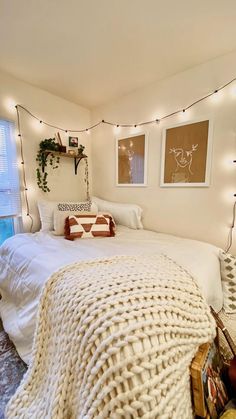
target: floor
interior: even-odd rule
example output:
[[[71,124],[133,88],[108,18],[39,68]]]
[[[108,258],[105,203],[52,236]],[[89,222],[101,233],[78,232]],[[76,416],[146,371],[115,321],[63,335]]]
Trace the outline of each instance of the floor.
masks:
[[[13,345],[4,331],[0,319],[0,419],[4,419],[4,413],[5,407],[7,403],[10,398],[15,392],[27,368],[23,361],[19,357]]]

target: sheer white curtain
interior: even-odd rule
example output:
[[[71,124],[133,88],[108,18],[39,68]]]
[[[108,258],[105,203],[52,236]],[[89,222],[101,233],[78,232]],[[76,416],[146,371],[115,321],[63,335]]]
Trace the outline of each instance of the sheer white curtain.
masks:
[[[0,229],[1,238],[9,235],[20,230],[21,221],[20,217],[21,213],[21,203],[20,196],[19,177],[17,167],[17,161],[16,146],[14,136],[14,126],[12,122],[0,119],[0,222],[1,220]],[[12,224],[14,228],[10,227],[10,220],[12,220]],[[9,231],[4,231],[2,230],[8,228]]]

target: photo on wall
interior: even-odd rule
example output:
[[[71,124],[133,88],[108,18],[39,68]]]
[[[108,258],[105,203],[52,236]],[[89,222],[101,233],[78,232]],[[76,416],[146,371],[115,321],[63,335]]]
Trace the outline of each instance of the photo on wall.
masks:
[[[78,147],[78,137],[73,137],[69,136],[69,147]]]
[[[161,174],[161,186],[172,187],[180,187],[209,186],[211,143],[211,137],[210,133],[211,129],[209,120],[205,120],[191,123],[183,124],[165,129],[163,138],[162,151]]]
[[[124,137],[116,139],[116,186],[146,186],[147,182],[146,169],[147,171],[147,138],[144,132],[138,134]]]

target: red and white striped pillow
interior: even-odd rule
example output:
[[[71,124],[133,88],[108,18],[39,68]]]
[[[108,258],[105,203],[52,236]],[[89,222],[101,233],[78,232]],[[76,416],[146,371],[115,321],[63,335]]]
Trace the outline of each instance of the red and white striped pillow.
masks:
[[[89,214],[83,214],[71,215],[66,218],[65,225],[65,238],[72,241],[76,238],[85,238],[108,237],[113,237],[115,234],[115,224],[112,216],[108,213]]]

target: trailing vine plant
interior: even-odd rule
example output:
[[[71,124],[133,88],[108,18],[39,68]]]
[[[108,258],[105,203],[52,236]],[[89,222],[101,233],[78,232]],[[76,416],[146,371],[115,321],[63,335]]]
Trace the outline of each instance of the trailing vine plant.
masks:
[[[84,181],[86,185],[86,198],[89,202],[90,198],[89,185],[89,178],[88,165],[88,161],[86,157],[85,159],[85,170]]]
[[[81,144],[80,143],[78,150],[78,155],[83,154],[85,147],[86,146],[84,146]]]
[[[52,169],[57,169],[60,161],[60,157],[53,154],[53,151],[59,151],[59,144],[57,143],[55,138],[50,138],[44,140],[40,142],[39,147],[36,158],[36,162],[39,164],[36,170],[37,180],[37,184],[40,189],[44,192],[50,192],[50,188],[48,186],[48,177],[47,168],[48,162]],[[46,152],[50,150],[50,155]]]

